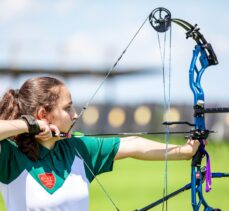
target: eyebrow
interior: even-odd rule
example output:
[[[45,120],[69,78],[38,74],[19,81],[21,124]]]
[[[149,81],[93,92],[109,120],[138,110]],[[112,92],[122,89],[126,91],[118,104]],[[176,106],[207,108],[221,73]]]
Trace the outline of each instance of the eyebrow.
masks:
[[[72,101],[71,101],[69,102],[65,105],[63,106],[66,107],[74,104],[73,103]]]

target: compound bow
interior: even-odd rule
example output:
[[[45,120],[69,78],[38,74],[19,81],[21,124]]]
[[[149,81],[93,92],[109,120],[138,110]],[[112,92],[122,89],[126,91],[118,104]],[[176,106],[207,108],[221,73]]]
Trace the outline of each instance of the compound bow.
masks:
[[[219,64],[215,53],[210,43],[209,44],[200,32],[198,27],[180,19],[172,18],[170,11],[161,7],[152,11],[136,33],[120,56],[95,91],[81,112],[79,116],[81,116],[90,104],[94,97],[109,75],[113,71],[132,42],[148,19],[152,27],[159,33],[164,33],[171,28],[171,23],[174,23],[186,30],[186,38],[191,38],[195,40],[196,44],[194,49],[190,67],[189,70],[189,85],[194,96],[194,123],[184,122],[164,122],[163,124],[168,127],[174,124],[187,124],[195,128],[190,130],[189,135],[190,139],[195,139],[200,142],[200,146],[197,152],[192,159],[191,170],[191,182],[178,190],[164,196],[160,199],[140,209],[135,209],[138,211],[143,211],[148,210],[164,202],[178,194],[186,190],[191,189],[193,211],[198,211],[203,204],[205,211],[221,210],[219,209],[215,209],[208,205],[208,204],[204,198],[202,188],[202,184],[206,178],[206,192],[210,191],[211,187],[211,178],[220,177],[229,177],[229,173],[211,173],[209,156],[205,148],[204,142],[208,137],[209,133],[213,132],[206,129],[205,124],[205,113],[218,113],[229,112],[229,108],[205,108],[204,93],[201,83],[201,79],[205,71],[209,66]],[[206,167],[201,167],[202,159],[206,156]],[[119,210],[108,194],[104,191],[116,209]],[[137,133],[137,135],[146,134],[152,134],[150,133]],[[200,68],[197,68],[197,64],[198,60],[200,64]],[[133,133],[125,133],[124,135],[133,135]],[[68,136],[68,134],[61,133],[62,136]],[[102,136],[107,134],[98,134]],[[100,186],[102,185],[98,180]],[[117,135],[123,135],[121,133]],[[72,126],[76,123],[74,122]]]
[[[204,198],[202,190],[202,183],[206,178],[206,192],[209,192],[211,188],[211,178],[220,177],[228,177],[229,173],[211,173],[210,164],[210,158],[207,152],[203,141],[207,139],[210,132],[213,132],[206,129],[205,124],[205,113],[218,113],[229,112],[229,108],[204,108],[204,93],[203,89],[201,85],[201,81],[203,74],[208,67],[212,65],[217,65],[218,61],[215,53],[210,43],[208,43],[204,37],[199,31],[200,30],[195,24],[194,26],[187,22],[183,20],[174,18],[172,20],[170,11],[164,8],[160,7],[152,11],[152,12],[149,16],[150,23],[154,29],[158,32],[163,33],[167,31],[170,27],[171,23],[175,23],[180,26],[186,30],[186,38],[193,38],[196,42],[189,70],[189,85],[191,89],[194,96],[194,124],[190,123],[188,124],[194,126],[194,129],[190,130],[189,138],[198,140],[200,143],[199,149],[192,159],[191,170],[191,182],[180,189],[174,192],[143,208],[137,210],[140,211],[147,210],[153,207],[186,190],[191,189],[192,201],[192,206],[194,211],[198,211],[203,204],[205,211],[221,210],[219,209],[215,209],[208,205],[208,204]],[[182,124],[182,122],[165,122],[164,125]],[[205,155],[206,157],[206,167],[201,167],[202,160]],[[200,68],[197,68],[198,59],[200,64]]]

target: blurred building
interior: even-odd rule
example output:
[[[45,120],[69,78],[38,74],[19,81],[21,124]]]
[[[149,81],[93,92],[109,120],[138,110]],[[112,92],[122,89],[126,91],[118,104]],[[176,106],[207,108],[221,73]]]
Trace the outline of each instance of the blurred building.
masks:
[[[166,127],[161,124],[165,121],[185,121],[193,123],[193,105],[181,104],[171,105],[170,112],[166,115],[164,111],[163,105],[159,104],[150,104],[126,106],[125,105],[97,104],[92,106],[88,107],[83,116],[79,119],[74,128],[74,130],[79,131],[85,134],[104,134],[127,133],[149,132],[153,133],[160,132],[164,132]],[[209,138],[216,141],[221,141],[225,139],[229,139],[229,114],[205,114],[206,124],[206,128],[209,130],[214,131]],[[186,132],[179,135],[183,136],[187,136],[192,127],[185,125],[174,125],[170,126],[170,132]],[[210,106],[214,108],[214,105]]]
[[[184,103],[176,104],[172,104],[169,113],[166,114],[162,104],[150,103],[133,104],[129,105],[122,104],[118,104],[109,100],[105,100],[104,103],[90,105],[73,129],[81,132],[85,134],[104,134],[127,133],[150,132],[154,133],[159,132],[164,132],[165,128],[161,123],[165,121],[185,121],[193,123],[193,105],[183,104]],[[0,67],[0,77],[6,76],[11,78],[11,82],[14,84],[25,75],[29,75],[29,77],[33,77],[35,75],[40,75],[49,74],[62,77],[67,80],[69,78],[92,75],[96,77],[104,78],[108,70],[89,69],[67,70],[62,69],[58,70],[54,69],[27,69],[12,67]],[[226,139],[229,139],[229,113],[224,113],[220,114],[205,114],[206,124],[206,128],[209,130],[216,131],[209,136],[214,140],[218,141]],[[114,91],[114,83],[110,83],[115,78],[121,76],[128,76],[146,74],[152,74],[152,69],[144,68],[140,69],[126,69],[114,72],[109,76],[108,85],[109,83],[109,95],[112,95],[111,91]],[[191,130],[190,126],[184,125],[170,125],[170,131],[175,132],[187,132]],[[208,107],[216,107],[216,105],[208,105]],[[155,68],[153,74],[157,72],[157,68]],[[85,106],[81,106],[77,105],[78,108]],[[181,134],[181,135],[185,136],[188,134]]]

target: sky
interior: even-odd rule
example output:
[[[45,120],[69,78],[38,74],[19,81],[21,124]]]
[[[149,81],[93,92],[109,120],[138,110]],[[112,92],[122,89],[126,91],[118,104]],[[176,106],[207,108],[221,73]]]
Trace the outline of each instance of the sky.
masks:
[[[197,23],[208,42],[212,44],[219,61],[219,65],[213,66],[206,70],[202,82],[205,93],[206,103],[227,106],[229,103],[227,90],[229,89],[229,15],[228,10],[229,4],[227,0],[214,1],[210,0],[194,0],[190,1],[174,0],[155,1],[145,0],[93,0],[0,0],[0,66],[9,66],[27,68],[65,68],[76,69],[81,68],[110,69],[149,14],[154,9],[161,6],[171,10],[172,17],[183,19],[193,24]],[[108,102],[130,104],[149,102],[163,102],[162,65],[159,48],[157,34],[147,21],[119,63],[117,69],[134,68],[158,70],[159,74],[146,75],[131,77],[121,77],[102,87],[94,99],[95,102]],[[185,40],[185,30],[172,24],[171,49],[171,102],[180,103],[192,103],[193,97],[188,84],[188,71],[195,43],[192,39]],[[80,103],[86,103],[102,79],[89,77],[81,78],[72,78],[65,81],[69,87],[74,100]],[[18,88],[26,78],[19,78],[16,83],[7,76],[0,78],[1,94],[8,88]],[[166,58],[165,65],[168,72],[169,38],[169,32],[166,36]],[[163,35],[159,35],[163,49]]]

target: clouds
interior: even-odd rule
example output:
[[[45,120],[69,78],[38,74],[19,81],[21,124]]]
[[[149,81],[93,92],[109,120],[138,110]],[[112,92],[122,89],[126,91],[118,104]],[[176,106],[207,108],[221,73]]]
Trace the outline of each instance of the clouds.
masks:
[[[12,26],[21,21],[25,21],[29,20],[35,16],[38,15],[41,22],[45,17],[47,23],[51,21],[47,19],[47,18],[51,17],[56,18],[66,15],[67,15],[71,12],[76,12],[81,0],[54,0],[56,1],[48,0],[38,0],[40,1],[32,0],[1,0],[0,3],[0,24],[12,24]]]
[[[0,5],[0,23],[6,23],[14,20],[19,17],[18,16],[22,15],[29,9],[31,5],[31,1],[29,0],[1,0]]]
[[[63,16],[67,14],[71,11],[76,10],[76,9],[80,3],[80,0],[60,0],[52,2],[53,4],[53,11],[58,15],[59,15]]]
[[[101,0],[97,2],[91,1],[69,0],[58,0],[54,1],[48,0],[2,0],[0,7],[1,22],[6,23],[0,36],[2,41],[8,42],[8,47],[17,43],[23,53],[24,60],[26,60],[26,53],[30,59],[30,64],[32,64],[31,53],[37,52],[41,52],[38,56],[40,61],[44,60],[44,67],[50,55],[50,62],[58,62],[54,65],[59,65],[58,58],[68,66],[80,64],[103,65],[111,64],[121,53],[148,13],[149,9],[149,2],[145,1],[143,5],[134,0],[131,5],[129,0],[125,3],[117,2],[112,4]],[[156,35],[148,25],[141,32],[135,41],[122,64],[125,65],[139,65],[160,64],[160,56],[158,53],[158,47]],[[182,41],[181,36],[183,36],[180,31],[176,30],[173,34],[173,42],[182,44],[173,44],[173,50],[179,56],[175,58],[175,62],[179,62],[179,58],[186,52],[188,48],[180,48],[187,41]],[[190,4],[189,7],[192,14],[197,14],[188,19],[196,19],[205,24],[207,20],[201,20],[207,15],[201,15],[202,6],[200,4],[197,8],[194,4]],[[220,34],[221,38],[217,38],[217,45],[220,45],[221,53],[225,54],[228,50],[222,45],[227,41],[229,36],[226,34]],[[173,16],[183,17],[181,3],[178,7],[173,4],[168,3],[171,10],[177,14]],[[212,26],[207,26],[207,32],[212,35]],[[4,45],[7,49],[6,43],[0,41],[0,45]],[[50,51],[50,53],[42,53],[46,45],[45,51]],[[206,10],[212,11],[210,5]],[[225,19],[228,15],[222,12]]]
[[[85,67],[97,67],[108,68],[112,66],[129,42],[150,11],[159,5],[170,9],[173,17],[183,18],[193,23],[197,23],[201,27],[201,31],[212,44],[220,60],[220,67],[223,69],[228,69],[229,63],[228,57],[229,53],[229,26],[228,24],[229,14],[227,10],[229,4],[228,1],[221,1],[221,4],[212,2],[210,3],[206,0],[201,1],[193,0],[184,3],[178,0],[171,1],[167,0],[162,1],[134,0],[118,1],[90,0],[0,0],[0,64],[10,64],[14,59],[14,65],[23,66],[38,66],[46,68],[50,66],[70,68]],[[157,35],[147,22],[121,61],[119,66],[132,67],[152,67],[161,65],[161,60],[158,48]],[[194,43],[191,39],[187,41],[183,30],[176,26],[172,28],[172,64],[175,78],[178,75],[185,80],[173,80],[176,85],[180,87],[184,86]],[[222,83],[218,85],[223,89],[222,85],[227,83],[228,74],[226,71],[221,74]],[[209,84],[214,84],[214,76],[209,80]],[[155,80],[154,84],[159,84]],[[146,88],[150,84],[145,84]],[[178,94],[182,94],[182,89]]]
[[[93,36],[90,36],[90,34],[83,32],[80,32],[73,34],[66,39],[66,40],[63,47],[64,47],[64,54],[66,65],[68,66],[69,64],[73,65],[88,64],[88,66],[91,66],[101,64],[105,59],[105,52],[103,46],[99,45],[96,41]]]

